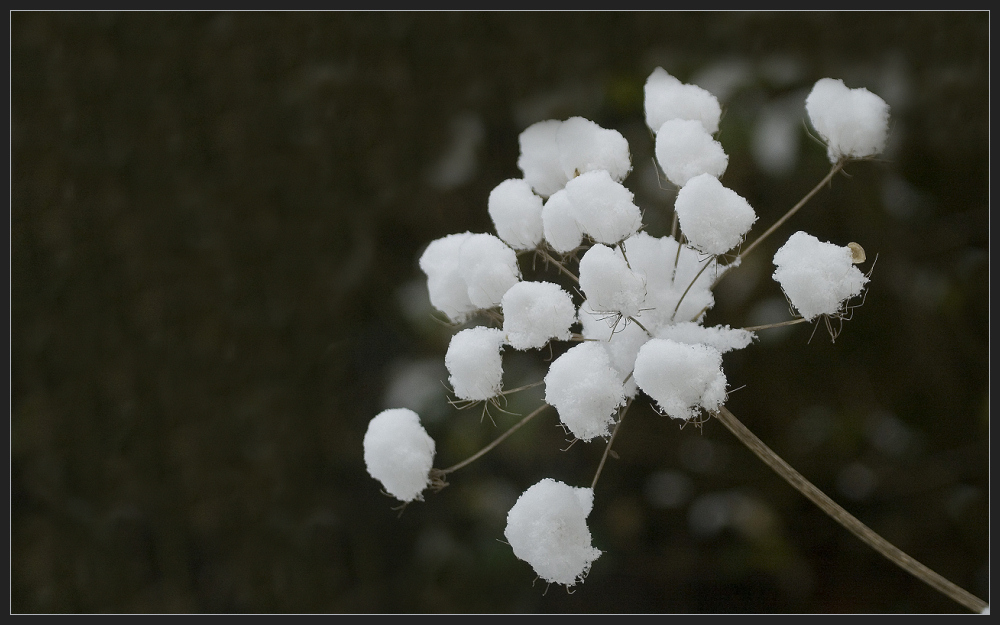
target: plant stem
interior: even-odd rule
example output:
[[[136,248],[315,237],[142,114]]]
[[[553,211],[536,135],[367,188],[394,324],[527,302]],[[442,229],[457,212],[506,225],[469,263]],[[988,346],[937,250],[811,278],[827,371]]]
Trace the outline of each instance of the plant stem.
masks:
[[[451,467],[437,471],[438,475],[442,476],[453,472],[466,466],[484,455],[499,444],[534,417],[544,410],[549,404],[543,404],[520,420],[520,421],[490,443],[470,457]]]
[[[551,256],[547,251],[542,248],[538,248],[541,253],[547,261],[553,263],[559,269],[568,276],[575,282],[579,285],[579,278],[575,275],[569,270],[561,263]]]
[[[805,478],[768,447],[748,429],[726,408],[722,407],[716,416],[736,437],[792,486],[818,506],[829,516],[871,547],[912,575],[975,613],[980,613],[989,604],[961,588],[914,559],[883,538],[848,512]]]
[[[791,320],[770,324],[741,328],[744,330],[749,331],[756,331],[760,330],[791,325],[795,324],[804,323],[808,320],[804,318],[797,318]]]
[[[684,298],[706,269],[712,264],[709,259],[701,268],[678,300],[670,320],[672,321],[678,310]]]
[[[591,487],[591,491],[595,488],[602,471],[604,465],[609,454],[616,435],[627,411],[632,402],[632,398],[629,398],[619,415],[618,420],[607,444],[592,482]]]

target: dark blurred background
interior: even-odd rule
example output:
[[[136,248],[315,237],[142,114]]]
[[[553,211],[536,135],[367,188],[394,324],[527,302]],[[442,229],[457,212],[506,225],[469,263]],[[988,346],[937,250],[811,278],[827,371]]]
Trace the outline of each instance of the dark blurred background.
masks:
[[[657,185],[642,98],[644,80],[656,66],[715,93],[725,109],[718,137],[731,159],[723,182],[748,199],[760,217],[753,239],[817,183],[830,168],[824,150],[807,133],[803,101],[815,80],[830,76],[881,95],[892,106],[891,144],[879,159],[852,164],[720,286],[707,322],[744,326],[789,318],[786,302],[770,277],[772,252],[796,229],[839,244],[857,240],[876,262],[867,297],[836,341],[806,325],[762,332],[760,342],[724,358],[732,411],[777,452],[856,516],[915,558],[983,599],[989,596],[989,67],[988,12],[572,13],[213,13],[13,12],[11,22],[11,611],[15,612],[776,612],[961,612],[965,610],[870,550],[772,473],[717,422],[683,428],[636,401],[597,488],[589,525],[602,555],[574,594],[544,586],[502,541],[506,512],[522,491],[544,477],[589,486],[604,445],[568,444],[551,410],[485,457],[450,476],[451,486],[399,512],[365,470],[361,443],[369,420],[384,407],[413,407],[437,442],[437,467],[451,466],[481,447],[518,418],[493,410],[498,425],[447,405],[443,356],[453,330],[434,319],[416,260],[426,244],[448,233],[492,231],[485,200],[494,185],[517,176],[518,134],[533,121],[581,115],[622,133],[630,142],[634,168],[627,181],[653,235],[668,234],[673,193]],[[504,355],[507,388],[543,378],[548,350]],[[522,415],[540,402],[542,388],[514,395],[506,409]]]

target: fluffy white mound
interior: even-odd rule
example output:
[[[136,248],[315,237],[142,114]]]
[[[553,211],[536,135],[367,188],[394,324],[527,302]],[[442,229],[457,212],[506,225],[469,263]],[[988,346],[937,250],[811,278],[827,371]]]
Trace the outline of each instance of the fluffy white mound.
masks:
[[[678,252],[678,243],[671,236],[653,237],[643,231],[626,240],[624,244],[632,271],[643,279],[646,286],[646,296],[638,318],[645,328],[655,335],[658,328],[679,321],[697,320],[715,304],[711,286],[721,270],[714,259],[708,258],[684,245]]]
[[[692,344],[705,344],[717,350],[721,353],[743,348],[750,344],[756,336],[753,332],[741,329],[734,329],[727,325],[720,325],[709,327],[686,321],[662,327],[656,333],[656,338],[670,339],[679,343]]]
[[[721,108],[717,98],[705,89],[691,84],[685,84],[658,66],[648,77],[644,87],[644,101],[646,122],[650,129],[657,132],[664,122],[675,119],[698,120],[709,134],[713,134],[718,131],[721,114]]]
[[[459,270],[466,283],[468,298],[476,309],[489,308],[499,305],[502,297],[506,291],[520,280],[521,275],[515,252],[496,236],[484,233],[470,235],[462,243],[459,250]]]
[[[772,277],[778,282],[789,301],[803,318],[811,320],[822,314],[832,315],[840,312],[846,300],[860,294],[868,280],[852,262],[852,252],[849,247],[841,247],[831,243],[821,241],[805,232],[799,231],[792,235],[788,240],[775,254],[773,260],[776,267]]]
[[[452,338],[445,356],[445,365],[450,375],[449,381],[457,397],[461,399],[478,401],[491,398],[499,394],[502,384],[502,359],[501,350],[504,340],[503,330],[479,326],[463,330],[455,334]]]
[[[419,417],[414,411],[402,408],[384,410],[370,421],[363,440],[364,458],[369,475],[382,483],[387,493],[400,500],[406,502],[422,498],[421,492],[430,484],[429,473],[433,465],[436,444],[420,424]]]
[[[558,120],[544,120],[531,125],[519,135],[520,152],[517,165],[524,174],[524,178],[536,193],[543,197],[549,197],[564,186],[568,179],[560,163],[556,134],[562,122]]]
[[[618,131],[603,128],[594,122],[581,117],[573,117],[563,122],[558,129],[556,135],[560,165],[568,180],[578,175],[595,170],[605,170],[617,181],[623,180],[631,170],[631,163],[628,142]]]
[[[535,248],[541,240],[543,235],[542,216],[542,199],[532,191],[530,184],[523,179],[509,179],[502,182],[491,191],[488,200],[488,212],[500,238],[514,249],[522,250]]]
[[[706,173],[691,178],[679,191],[675,203],[675,209],[681,229],[693,247],[707,254],[722,255],[742,242],[745,235],[757,218],[756,213],[746,200],[734,191],[725,187],[716,177]]]
[[[453,322],[462,322],[478,308],[469,300],[467,284],[462,276],[460,254],[461,245],[473,234],[469,232],[452,234],[431,242],[419,259],[419,267],[426,274],[430,303],[438,310],[442,312]]]
[[[581,306],[578,315],[582,328],[582,337],[596,341],[607,350],[612,365],[618,374],[619,379],[624,380],[624,392],[627,397],[635,397],[638,390],[635,380],[631,375],[638,350],[650,337],[639,325],[618,317],[608,318],[607,314],[596,313],[586,300]]]
[[[682,187],[692,178],[703,173],[707,173],[717,178],[724,173],[728,164],[728,158],[719,142],[714,140],[699,121],[694,120],[672,119],[663,123],[657,132],[655,144],[655,152],[656,158],[668,179],[677,186]]]
[[[544,204],[542,210],[543,233],[545,239],[552,248],[561,253],[567,253],[580,246],[583,240],[583,233],[574,213],[573,206],[565,189],[560,189],[551,195]]]
[[[593,490],[588,488],[575,488],[547,477],[527,489],[509,511],[504,534],[516,557],[530,564],[538,576],[547,582],[572,586],[585,578],[593,562],[601,555],[601,551],[593,547],[591,535],[585,521],[593,506]]]
[[[828,145],[828,156],[832,164],[843,158],[860,158],[879,154],[884,150],[888,136],[889,106],[883,99],[864,88],[850,89],[840,79],[824,78],[816,82],[805,102],[805,107],[811,123]]]
[[[580,286],[594,310],[600,313],[611,314],[620,314],[625,317],[634,316],[638,314],[645,298],[646,290],[642,279],[631,270],[620,250],[610,248],[600,244],[595,244],[584,254],[579,264],[579,274]]]
[[[586,441],[609,434],[609,426],[613,421],[615,410],[625,402],[623,385],[618,373],[611,364],[608,353],[601,344],[594,342],[585,342],[570,349],[552,363],[545,378],[545,401],[556,408],[561,421],[576,438]]]
[[[634,204],[632,192],[618,182],[605,170],[596,170],[581,174],[568,182],[565,189],[572,208],[572,213],[583,231],[597,242],[612,245],[635,233],[641,225],[641,210]]]
[[[634,376],[640,389],[656,401],[661,411],[676,419],[692,420],[703,411],[716,412],[726,399],[726,379],[721,367],[722,363],[720,351],[703,344],[690,345],[667,339],[651,339],[641,347],[636,358]]]
[[[507,343],[519,350],[543,347],[550,339],[567,340],[571,337],[570,327],[575,322],[576,310],[570,294],[557,284],[541,281],[535,282],[520,282],[509,289],[502,299],[501,303],[504,320],[503,327]]]

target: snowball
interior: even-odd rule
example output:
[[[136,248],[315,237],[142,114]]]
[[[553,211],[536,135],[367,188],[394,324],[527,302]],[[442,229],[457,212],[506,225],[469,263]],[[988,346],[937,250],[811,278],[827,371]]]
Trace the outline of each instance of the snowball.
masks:
[[[734,191],[723,186],[716,177],[706,173],[691,178],[679,191],[675,201],[675,209],[681,229],[693,247],[707,254],[723,254],[742,242],[745,235],[757,218],[753,209],[746,200]]]
[[[508,290],[501,302],[504,320],[503,327],[507,343],[519,350],[543,347],[550,339],[567,340],[571,337],[570,326],[575,322],[576,312],[571,295],[558,285],[550,282],[520,282]]]
[[[678,242],[669,236],[657,238],[641,232],[623,242],[632,271],[646,283],[646,295],[641,311],[637,317],[646,329],[655,335],[658,328],[679,321],[696,320],[715,304],[711,287],[722,270],[715,261],[683,245],[678,254]]]
[[[583,232],[590,236],[597,242],[612,245],[633,234],[641,227],[641,210],[634,204],[632,192],[611,177],[607,171],[597,170],[581,174],[568,182],[565,188],[572,209],[572,213]]]
[[[407,408],[396,408],[382,411],[370,421],[363,440],[364,458],[368,472],[372,477],[381,482],[387,493],[402,501],[407,502],[422,498],[421,493],[430,483],[429,473],[433,465],[435,443],[422,426],[416,413]]]
[[[852,250],[848,247],[842,247],[826,242],[821,242],[815,237],[800,231],[792,235],[788,240],[775,254],[773,260],[776,267],[772,277],[778,282],[789,301],[803,318],[810,320],[822,314],[832,315],[838,313],[847,299],[859,295],[868,280],[852,262]]]
[[[450,375],[449,381],[458,399],[475,401],[489,399],[499,394],[502,384],[502,359],[501,350],[504,340],[503,330],[480,326],[463,330],[455,334],[452,338],[445,356],[445,365]]]
[[[469,299],[468,288],[461,271],[460,250],[461,246],[473,233],[468,232],[459,234],[454,234],[432,241],[419,259],[419,266],[428,278],[427,285],[431,304],[446,315],[453,322],[462,322],[478,308]]]
[[[564,186],[568,179],[562,168],[559,158],[559,151],[556,139],[556,134],[562,122],[558,120],[544,120],[531,125],[520,134],[518,138],[520,149],[517,165],[524,174],[524,178],[536,193],[543,197],[549,197]]]
[[[669,339],[654,338],[646,342],[640,349],[635,362],[634,376],[640,389],[656,401],[661,410],[673,418],[689,420],[696,418],[702,409],[709,412],[716,412],[726,399],[726,379],[721,369],[721,353],[714,348],[703,344],[692,345],[680,343]]]
[[[620,250],[610,248],[600,244],[595,244],[584,254],[579,264],[579,274],[580,286],[594,310],[603,313],[616,313],[626,317],[638,315],[647,291],[642,279],[631,270]]]
[[[624,380],[624,392],[626,397],[635,397],[638,390],[635,380],[631,375],[638,350],[650,337],[639,325],[616,316],[610,319],[604,314],[596,313],[586,300],[581,306],[578,315],[582,328],[583,338],[599,341],[608,353],[611,364],[618,374],[619,379]]]
[[[705,173],[718,177],[724,173],[728,164],[728,158],[719,142],[714,140],[699,121],[691,120],[673,119],[663,123],[657,132],[655,144],[655,153],[657,161],[670,181],[681,188],[693,177]]]
[[[721,114],[721,108],[717,98],[705,89],[691,84],[684,84],[658,66],[648,77],[644,87],[644,100],[646,123],[653,132],[657,132],[664,122],[674,119],[698,120],[709,134],[717,133]]]
[[[692,344],[705,344],[723,353],[737,349],[741,349],[749,345],[756,336],[753,332],[741,329],[735,329],[725,326],[706,327],[690,321],[686,321],[663,327],[656,332],[656,338],[670,339],[679,343]]]
[[[585,521],[593,507],[593,490],[588,488],[575,488],[547,477],[527,489],[509,511],[504,535],[516,557],[530,564],[538,576],[547,582],[572,586],[585,578],[593,562],[602,552],[592,546],[592,538]]]
[[[631,164],[627,140],[617,131],[603,128],[594,122],[581,117],[573,117],[561,123],[557,130],[556,137],[561,167],[567,179],[571,179],[578,175],[595,170],[606,170],[615,181],[621,181],[626,177],[631,169]]]
[[[533,192],[529,183],[522,179],[508,179],[496,186],[488,196],[488,212],[496,228],[499,238],[516,250],[534,249],[542,239],[543,231],[541,214],[542,210],[542,199]]]
[[[466,283],[468,299],[477,308],[491,308],[500,304],[501,298],[508,289],[519,281],[521,276],[515,252],[496,236],[484,233],[470,235],[461,244],[459,258],[459,270]]]
[[[552,363],[545,378],[545,401],[556,408],[561,421],[576,438],[586,441],[609,434],[609,426],[613,421],[615,412],[625,401],[623,385],[617,371],[612,367],[607,351],[597,342],[584,342],[570,349]]]
[[[551,195],[542,207],[542,218],[544,238],[555,251],[566,254],[582,244],[583,234],[574,214],[573,206],[565,189],[560,189]]]
[[[816,130],[827,143],[829,160],[834,164],[843,157],[860,158],[877,154],[884,150],[888,137],[889,106],[883,99],[864,88],[849,89],[840,79],[824,78],[816,82],[805,102],[805,107],[811,123]]]

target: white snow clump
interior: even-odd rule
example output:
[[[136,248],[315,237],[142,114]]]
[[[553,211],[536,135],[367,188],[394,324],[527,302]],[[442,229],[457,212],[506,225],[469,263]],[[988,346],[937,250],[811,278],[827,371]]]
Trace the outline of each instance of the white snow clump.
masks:
[[[569,253],[581,244],[583,240],[583,233],[574,213],[573,206],[564,187],[553,193],[543,205],[542,212],[543,233],[545,239],[553,249],[564,254]]]
[[[465,329],[455,334],[452,338],[445,356],[445,365],[450,375],[449,381],[458,399],[476,401],[489,399],[499,394],[502,384],[502,356],[501,351],[504,340],[504,333],[500,329],[479,326]]]
[[[641,211],[633,201],[634,197],[632,193],[605,170],[595,170],[583,173],[569,181],[565,188],[571,207],[572,213],[583,232],[599,243],[613,245],[635,233],[641,225]]]
[[[509,179],[502,182],[491,191],[488,198],[488,212],[494,224],[499,238],[516,250],[534,249],[542,239],[543,231],[541,214],[542,210],[542,199],[532,191],[530,184],[523,179]]]
[[[561,123],[556,133],[559,161],[567,180],[584,173],[596,170],[605,170],[616,181],[622,181],[631,170],[631,163],[628,142],[617,130],[603,128],[594,122],[581,117],[572,117]]]
[[[542,197],[549,197],[564,186],[569,178],[563,171],[559,158],[559,150],[556,140],[556,133],[563,122],[551,119],[532,124],[518,136],[520,150],[517,165],[534,191]]]
[[[590,306],[589,302],[584,301],[579,310],[578,317],[581,324],[583,338],[596,340],[608,353],[612,367],[617,371],[619,379],[624,379],[624,392],[626,397],[635,397],[639,390],[633,376],[628,376],[633,370],[636,356],[639,349],[650,337],[639,325],[622,318],[608,319],[606,314],[597,313]]]
[[[584,441],[609,434],[609,426],[613,421],[615,412],[625,401],[622,379],[612,365],[608,353],[599,342],[584,342],[570,349],[552,362],[545,378],[545,401],[556,408],[560,420],[575,437]]]
[[[620,250],[611,248],[601,244],[595,244],[584,254],[579,263],[579,284],[591,306],[596,312],[620,314],[625,317],[638,315],[646,294],[646,289],[642,279],[631,270]]]
[[[655,156],[668,179],[678,187],[682,187],[692,178],[703,173],[707,173],[718,178],[724,173],[728,164],[728,158],[719,142],[713,139],[700,122],[695,120],[673,119],[663,123],[657,132],[655,143]]]
[[[460,259],[460,246],[473,234],[466,232],[464,233],[447,235],[430,243],[419,259],[419,267],[426,274],[430,303],[438,310],[442,312],[453,322],[460,323],[478,308],[469,300],[467,285],[462,275]]]
[[[704,344],[687,344],[668,339],[655,338],[646,342],[640,349],[635,362],[634,376],[640,389],[656,401],[661,411],[676,419],[693,420],[703,411],[716,412],[726,399],[726,379],[721,367],[721,353],[716,349]]]
[[[576,488],[546,477],[525,491],[509,511],[504,535],[516,557],[530,564],[538,576],[547,582],[572,586],[585,578],[593,563],[602,553],[592,546],[592,537],[585,521],[593,507],[593,490],[589,488]]]
[[[805,107],[811,123],[828,145],[828,157],[832,164],[843,158],[861,158],[878,154],[884,150],[888,138],[889,106],[883,99],[864,88],[849,89],[841,79],[823,78],[816,82],[805,101]]]
[[[743,241],[743,237],[757,219],[756,214],[746,199],[724,185],[715,177],[706,173],[691,178],[679,191],[675,201],[675,209],[680,226],[691,245],[704,253],[717,255],[725,253]]]
[[[664,122],[674,119],[696,120],[701,122],[707,132],[713,134],[718,131],[721,114],[721,108],[717,98],[705,89],[692,84],[685,84],[668,73],[662,67],[657,67],[648,77],[644,87],[644,100],[646,123],[653,132],[657,132]]]
[[[772,277],[778,282],[789,301],[803,318],[810,321],[820,315],[834,315],[841,311],[843,304],[849,299],[860,294],[868,279],[853,263],[851,248],[820,241],[812,235],[799,231],[792,235],[772,258],[776,268]]]
[[[743,348],[750,344],[756,336],[753,332],[742,329],[733,329],[729,325],[708,327],[692,322],[686,321],[662,327],[656,333],[656,338],[670,339],[679,343],[692,344],[705,344],[723,353]]]
[[[520,282],[509,289],[502,299],[503,327],[507,343],[516,349],[521,350],[543,347],[550,339],[567,340],[571,337],[570,326],[574,323],[576,316],[576,308],[569,293],[555,283],[540,281]]]
[[[502,297],[508,289],[520,280],[521,275],[515,252],[496,236],[486,233],[469,235],[459,249],[459,268],[467,287],[468,298],[477,309],[491,308],[500,304]]]
[[[370,421],[363,440],[364,458],[368,472],[372,477],[381,482],[388,493],[400,501],[409,502],[417,499],[422,501],[422,492],[430,483],[429,473],[433,465],[435,444],[420,423],[418,414],[407,408],[396,408],[382,411]]]

